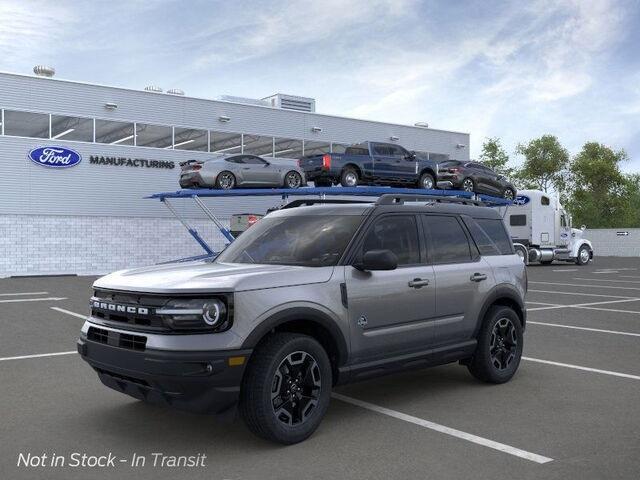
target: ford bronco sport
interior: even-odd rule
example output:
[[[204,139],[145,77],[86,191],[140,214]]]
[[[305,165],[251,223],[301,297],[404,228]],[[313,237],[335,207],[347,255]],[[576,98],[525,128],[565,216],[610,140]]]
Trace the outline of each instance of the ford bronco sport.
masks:
[[[326,204],[281,209],[266,216],[226,248],[216,259],[161,265],[116,272],[95,281],[89,316],[78,339],[78,350],[106,386],[139,399],[201,413],[233,412],[236,405],[251,431],[265,438],[287,444],[303,441],[316,430],[328,407],[333,386],[399,370],[459,361],[480,381],[503,384],[515,374],[521,358],[526,315],[524,300],[527,284],[525,266],[514,250],[500,216],[493,208],[383,194],[376,203]]]

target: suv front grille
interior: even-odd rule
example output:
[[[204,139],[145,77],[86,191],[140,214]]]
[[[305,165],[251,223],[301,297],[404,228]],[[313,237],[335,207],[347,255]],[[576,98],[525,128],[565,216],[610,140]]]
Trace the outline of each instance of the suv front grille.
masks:
[[[168,331],[169,329],[164,323],[162,318],[158,315],[154,314],[156,308],[162,308],[171,298],[139,294],[124,293],[101,290],[96,290],[94,296],[91,300],[91,316],[104,321],[116,324],[125,324],[131,327],[141,329],[152,331]]]
[[[146,350],[146,344],[147,338],[143,336],[127,334],[112,331],[95,327],[90,327],[87,336],[88,340],[103,344],[114,346],[131,350],[142,351]]]

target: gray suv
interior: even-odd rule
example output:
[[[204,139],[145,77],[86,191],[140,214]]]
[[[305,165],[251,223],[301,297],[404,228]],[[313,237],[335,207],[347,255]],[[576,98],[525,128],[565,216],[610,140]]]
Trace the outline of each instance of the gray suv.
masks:
[[[287,444],[302,441],[314,432],[326,412],[333,386],[405,369],[458,362],[467,367],[473,376],[485,382],[504,383],[514,375],[520,362],[526,316],[524,301],[527,284],[525,266],[514,250],[500,216],[494,209],[475,205],[383,195],[376,203],[324,204],[283,209],[269,214],[245,232],[214,260],[160,265],[111,273],[95,282],[90,314],[78,339],[78,350],[106,386],[142,400],[201,413],[234,413],[236,404],[251,431],[265,438]]]

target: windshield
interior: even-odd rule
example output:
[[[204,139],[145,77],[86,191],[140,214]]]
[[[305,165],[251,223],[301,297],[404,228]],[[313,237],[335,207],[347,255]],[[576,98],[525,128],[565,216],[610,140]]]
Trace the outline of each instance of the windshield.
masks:
[[[297,216],[286,216],[266,217],[259,221],[236,239],[216,259],[216,263],[244,263],[290,265],[314,267],[331,266],[336,265],[363,218],[356,215],[319,215]]]

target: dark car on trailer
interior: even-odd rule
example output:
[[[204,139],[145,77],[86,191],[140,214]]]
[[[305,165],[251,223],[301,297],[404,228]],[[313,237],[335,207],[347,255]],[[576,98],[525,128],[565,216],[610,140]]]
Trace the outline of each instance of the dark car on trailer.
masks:
[[[429,159],[427,154],[422,154],[407,150],[400,145],[377,142],[365,142],[347,147],[344,153],[329,153],[307,156],[300,159],[298,163],[303,170],[308,181],[313,181],[316,186],[323,187],[339,184],[345,187],[355,187],[359,185],[409,186],[427,189],[436,188],[438,177],[438,163]]]
[[[439,180],[451,182],[453,189],[461,190],[506,198],[511,200],[515,199],[517,191],[515,187],[505,176],[498,173],[479,162],[469,161],[447,160],[439,163]]]

